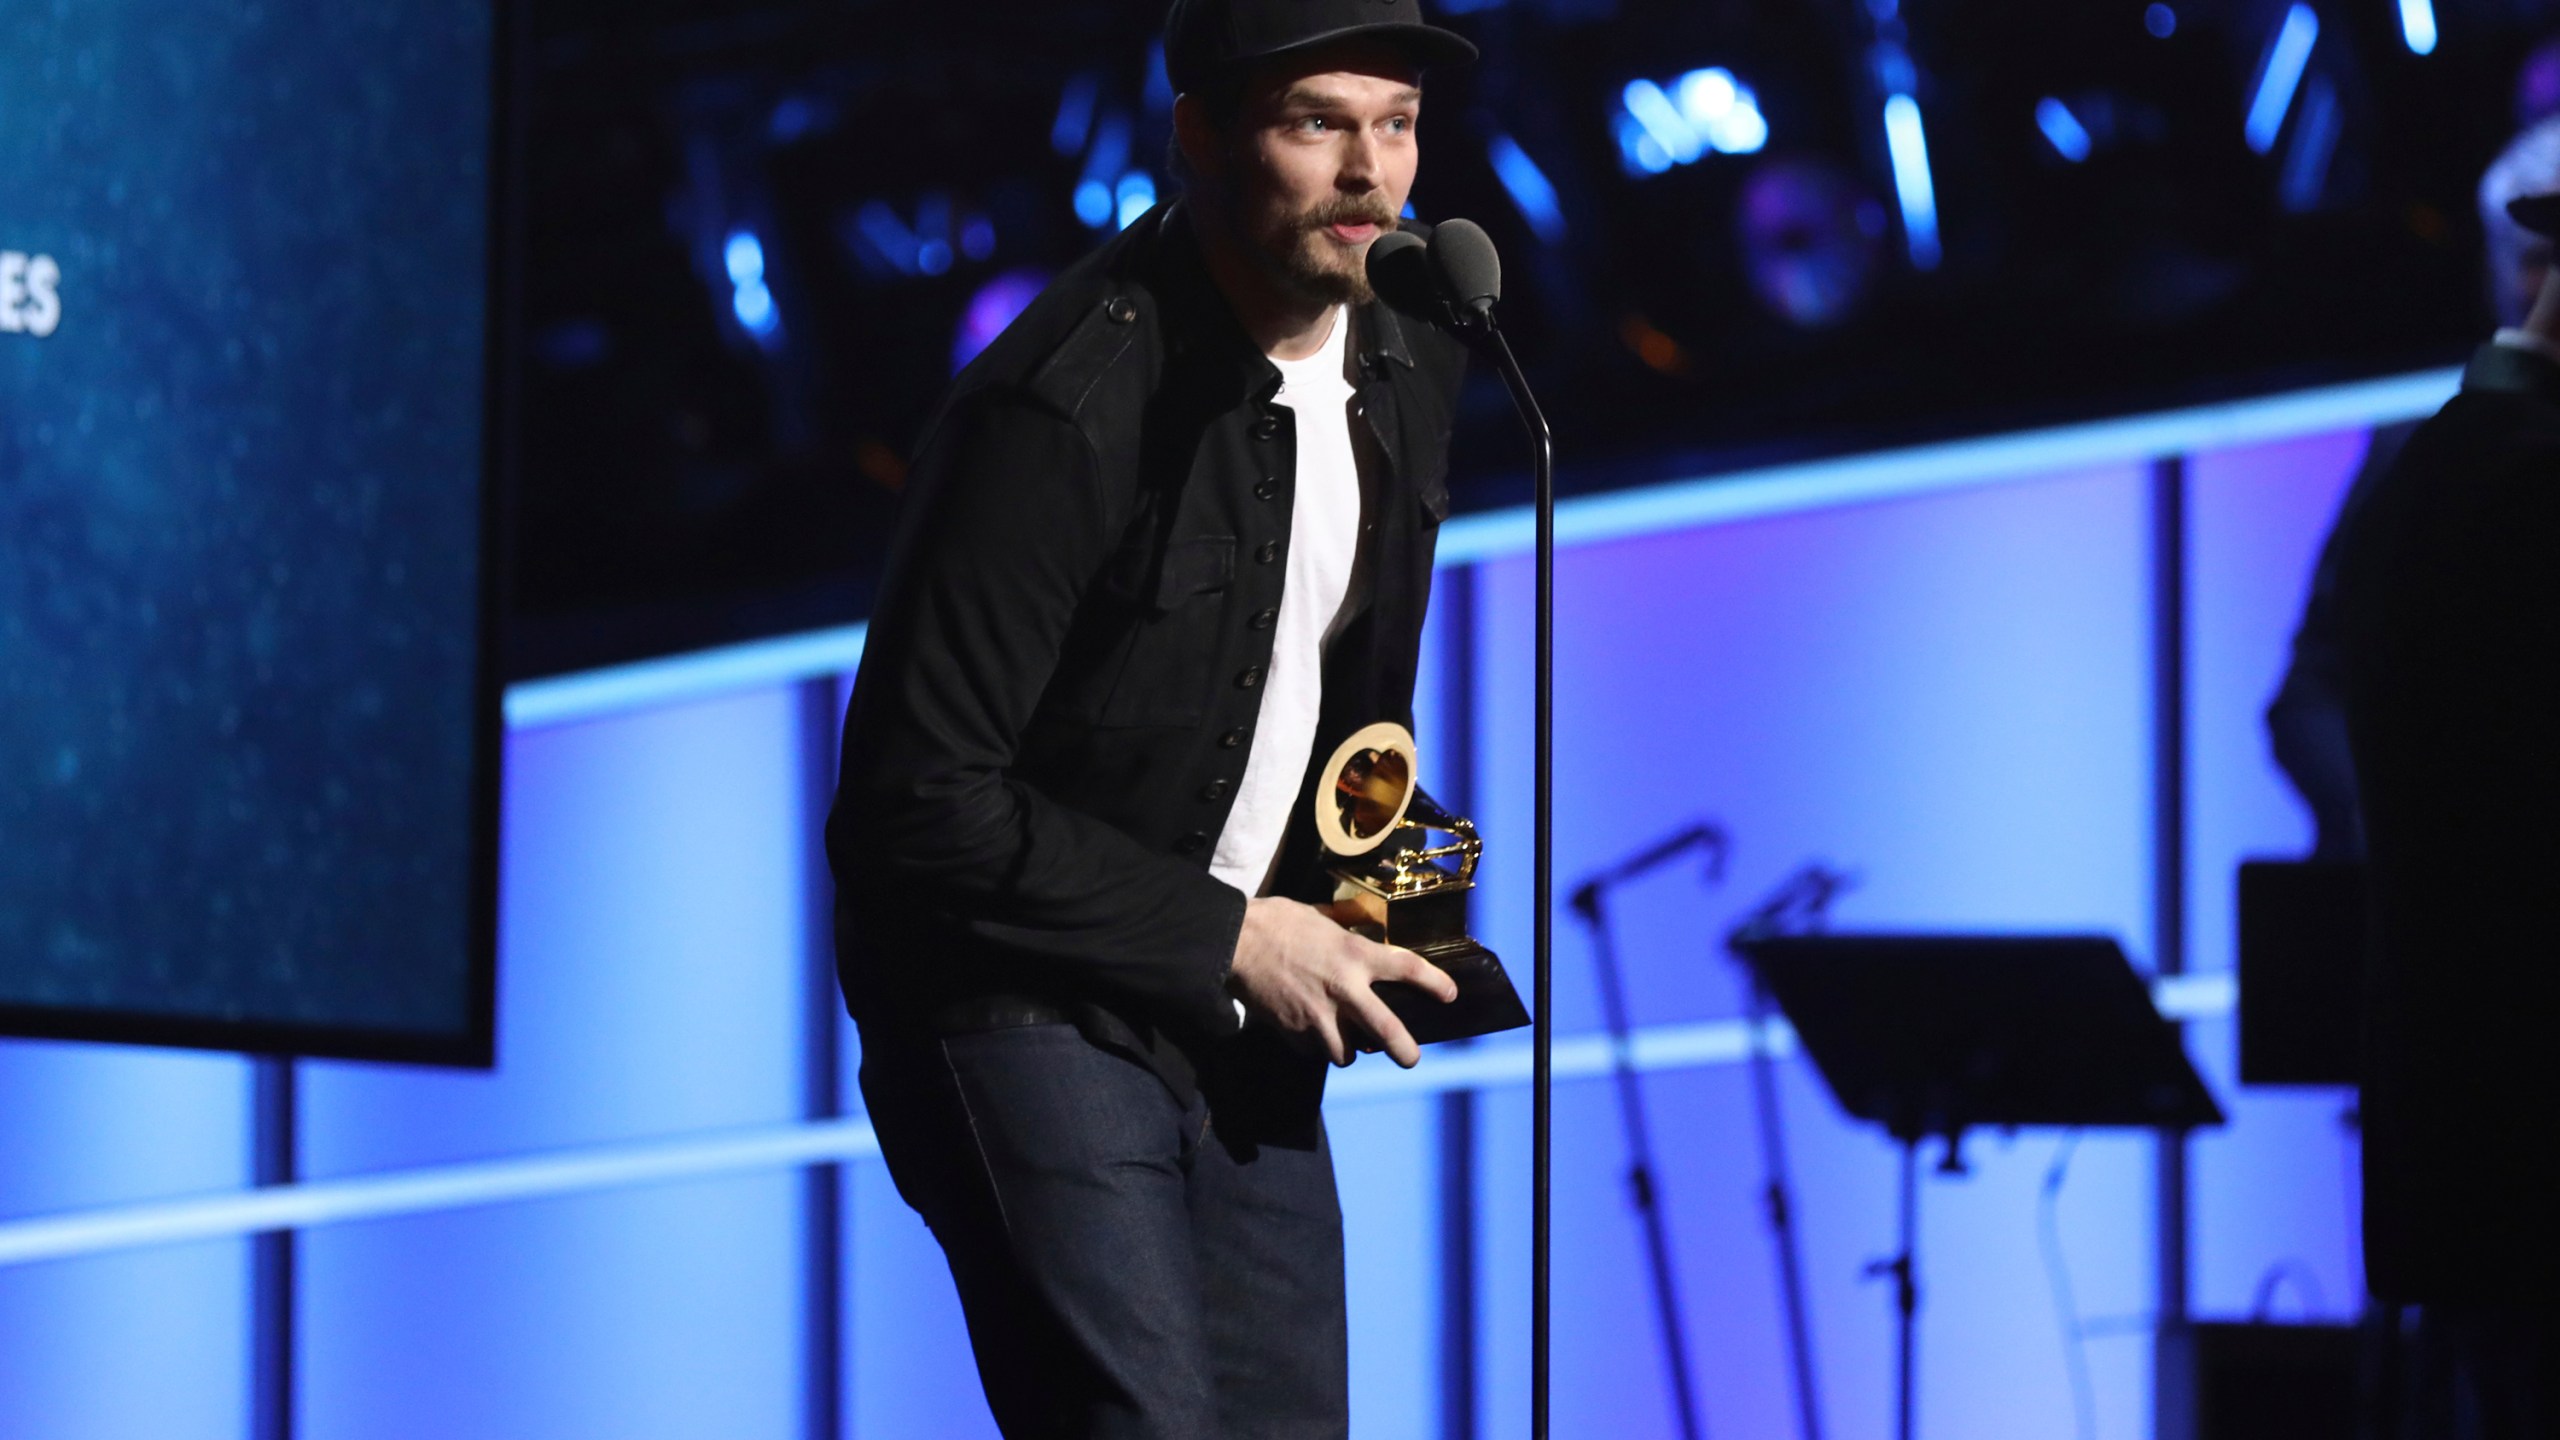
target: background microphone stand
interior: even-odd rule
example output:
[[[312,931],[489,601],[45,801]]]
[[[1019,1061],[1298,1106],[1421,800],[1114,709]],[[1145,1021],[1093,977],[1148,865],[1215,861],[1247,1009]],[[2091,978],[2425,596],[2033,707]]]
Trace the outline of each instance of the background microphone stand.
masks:
[[[1747,948],[1751,943],[1779,936],[1815,933],[1824,927],[1831,902],[1855,880],[1816,863],[1803,866],[1725,936],[1728,953],[1744,968],[1747,986],[1750,1065],[1763,1170],[1765,1210],[1776,1254],[1801,1440],[1822,1440],[1818,1385],[1786,1157],[1775,1065],[1767,1035],[1774,1006],[1765,978]]]
[[[1633,1054],[1633,1032],[1623,978],[1605,908],[1607,889],[1638,877],[1696,848],[1706,851],[1705,881],[1720,881],[1729,844],[1727,835],[1713,824],[1701,823],[1682,831],[1576,887],[1570,904],[1589,929],[1606,1022],[1612,1039],[1613,1074],[1630,1155],[1628,1178],[1631,1200],[1641,1216],[1677,1422],[1682,1440],[1702,1440],[1704,1426],[1691,1372],[1667,1222],[1660,1208],[1661,1190],[1652,1156],[1649,1125]]]

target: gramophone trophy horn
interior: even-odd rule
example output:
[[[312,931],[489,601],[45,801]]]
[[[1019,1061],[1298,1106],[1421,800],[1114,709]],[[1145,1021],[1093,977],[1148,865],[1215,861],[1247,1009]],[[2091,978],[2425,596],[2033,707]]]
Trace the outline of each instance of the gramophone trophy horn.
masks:
[[[1483,845],[1470,821],[1440,808],[1417,783],[1418,757],[1413,737],[1399,724],[1381,721],[1356,732],[1333,753],[1314,801],[1316,830],[1331,859],[1338,907],[1357,912],[1351,928],[1416,953],[1457,980],[1459,997],[1448,1004],[1399,981],[1379,983],[1376,991],[1420,1044],[1468,1037],[1524,1026],[1530,1019],[1496,955],[1466,933],[1466,903]]]

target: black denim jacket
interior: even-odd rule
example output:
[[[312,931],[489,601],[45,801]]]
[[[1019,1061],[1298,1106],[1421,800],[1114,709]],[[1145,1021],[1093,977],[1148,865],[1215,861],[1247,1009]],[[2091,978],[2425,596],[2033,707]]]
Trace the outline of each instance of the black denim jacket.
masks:
[[[960,376],[922,442],[852,701],[827,845],[838,885],[838,956],[850,1007],[866,1023],[916,1024],[990,998],[1060,1006],[1149,1053],[1170,1044],[1194,1058],[1238,1029],[1225,986],[1245,900],[1206,869],[1244,771],[1287,567],[1295,462],[1292,412],[1272,403],[1280,375],[1247,338],[1206,271],[1185,210],[1161,206],[1060,278]],[[1408,724],[1438,525],[1447,513],[1447,442],[1466,357],[1460,344],[1413,318],[1373,304],[1354,311],[1358,405],[1391,471],[1375,526],[1369,604],[1329,647],[1313,768],[1352,729],[1383,718]],[[1282,891],[1312,896],[1321,886],[1310,819],[1299,814],[1283,846]]]

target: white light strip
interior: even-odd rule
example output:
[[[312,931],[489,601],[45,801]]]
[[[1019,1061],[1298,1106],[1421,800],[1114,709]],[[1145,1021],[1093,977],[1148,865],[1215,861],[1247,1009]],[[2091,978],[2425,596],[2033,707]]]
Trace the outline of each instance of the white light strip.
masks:
[[[1935,270],[1941,258],[1938,217],[1921,113],[1913,96],[1897,93],[1886,98],[1883,113],[1892,172],[1904,225],[1907,251],[1914,268],[1923,271]]]
[[[2192,452],[2405,420],[2433,413],[2458,387],[2459,369],[2445,369],[2129,417],[1874,453],[1686,478],[1620,492],[1565,501],[1558,506],[1558,540],[1566,546],[1970,488],[2089,466]],[[867,627],[855,624],[517,684],[506,692],[506,719],[514,730],[564,724],[851,671],[859,661]],[[1442,527],[1437,557],[1444,568],[1528,553],[1534,542],[1534,514],[1523,507],[1452,519]]]
[[[2140,416],[1708,476],[1563,502],[1557,509],[1558,545],[1585,545],[1683,529],[1962,490],[2101,465],[2227,448],[2430,415],[2456,392],[2460,370],[2442,369]],[[1438,554],[1443,565],[1476,563],[1529,552],[1534,542],[1534,512],[1527,506],[1449,520],[1442,528]]]
[[[2297,0],[2288,10],[2270,49],[2244,125],[2247,142],[2259,155],[2269,153],[2275,144],[2319,35],[2319,19],[2310,6]]]
[[[504,696],[508,727],[521,730],[573,722],[853,671],[862,652],[868,626],[857,624],[688,653],[512,685]]]
[[[2404,41],[2413,55],[2424,56],[2431,54],[2436,46],[2438,38],[2437,22],[2431,0],[2400,0],[2399,11]]]
[[[711,1177],[876,1158],[878,1143],[867,1119],[850,1118],[743,1129],[201,1196],[112,1206],[0,1223],[0,1268],[147,1247],[209,1240]],[[1532,1077],[1531,1045],[1525,1040],[1509,1039],[1432,1053],[1412,1072],[1374,1059],[1331,1077],[1328,1100],[1351,1104],[1528,1084]],[[1631,1036],[1630,1059],[1639,1072],[1661,1072],[1743,1062],[1750,1053],[1748,1024],[1729,1020],[1651,1027]],[[2154,995],[2164,1015],[2187,1020],[2227,1017],[2236,1008],[2236,981],[2217,973],[2156,981]],[[1607,1035],[1587,1034],[1559,1040],[1553,1049],[1557,1080],[1596,1079],[1612,1072],[1614,1047]],[[1783,1060],[1798,1051],[1793,1029],[1778,1020],[1767,1027],[1770,1051]]]
[[[877,1155],[877,1143],[867,1119],[841,1119],[640,1142],[112,1207],[0,1223],[0,1266],[128,1249],[454,1209],[749,1171],[843,1161]]]

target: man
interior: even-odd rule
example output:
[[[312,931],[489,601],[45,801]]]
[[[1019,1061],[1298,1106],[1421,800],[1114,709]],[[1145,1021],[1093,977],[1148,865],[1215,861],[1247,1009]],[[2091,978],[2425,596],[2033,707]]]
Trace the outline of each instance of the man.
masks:
[[[1311,772],[1350,731],[1382,718],[1408,722],[1463,350],[1369,295],[1363,265],[1374,237],[1396,227],[1415,174],[1423,67],[1472,59],[1472,46],[1423,22],[1416,0],[1176,0],[1166,34],[1183,200],[1150,213],[1050,287],[960,378],[925,438],[854,696],[828,843],[838,884],[841,975],[863,1035],[862,1087],[893,1177],[947,1251],[992,1409],[1007,1436],[1340,1436],[1348,1430],[1340,1214],[1318,1106],[1325,1066],[1372,1046],[1411,1066],[1416,1045],[1370,987],[1399,979],[1452,999],[1455,985],[1416,956],[1359,938],[1331,920],[1312,838]]]
[[[2425,1338],[2414,1405],[2423,1435],[2560,1437],[2560,1069],[2560,697],[2560,281],[2546,275],[2529,316],[2476,353],[2457,396],[2420,427],[2347,524],[2336,583],[2348,734],[2363,811],[2374,925],[2364,1094],[2366,1253],[2373,1291],[2385,1302],[2421,1306]],[[2560,193],[2514,200],[2513,218],[2546,238],[2560,231]],[[2527,135],[2526,144],[2560,145],[2560,120]]]
[[[2344,536],[2380,476],[2387,471],[2416,425],[2398,423],[2377,427],[2320,555],[2293,641],[2289,668],[2265,715],[2273,756],[2311,812],[2315,829],[2314,859],[2352,861],[2364,856],[2363,826],[2346,735],[2343,664],[2335,592]],[[2478,189],[2478,210],[2486,242],[2486,270],[2491,310],[2500,326],[2510,330],[2523,326],[2551,262],[2551,241],[2520,226],[2506,211],[2510,200],[2560,187],[2560,125],[2545,120],[2520,132],[2483,176]]]

